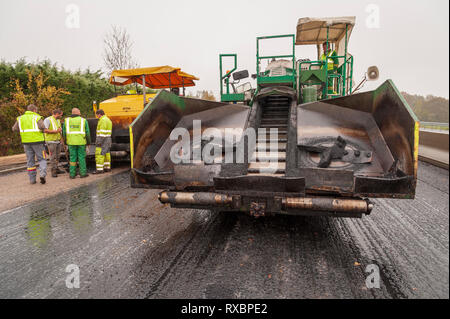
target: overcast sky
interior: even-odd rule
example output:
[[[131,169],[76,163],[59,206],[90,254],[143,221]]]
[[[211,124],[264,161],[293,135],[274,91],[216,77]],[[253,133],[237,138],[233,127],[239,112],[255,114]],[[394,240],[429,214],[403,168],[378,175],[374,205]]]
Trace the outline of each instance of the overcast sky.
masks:
[[[358,83],[368,66],[377,65],[380,70],[380,79],[365,86],[364,90],[375,88],[386,79],[392,79],[399,89],[408,93],[425,95],[430,94],[449,98],[449,0],[383,1],[378,0],[368,1],[355,0],[287,1],[280,0],[264,1],[231,0],[225,1],[178,1],[50,0],[1,0],[0,5],[0,58],[11,63],[24,56],[30,61],[47,58],[61,66],[72,70],[89,68],[94,69],[103,68],[102,54],[103,46],[102,39],[112,24],[126,27],[134,43],[133,54],[141,67],[165,65],[176,66],[200,78],[196,89],[212,90],[218,98],[219,84],[218,53],[238,53],[238,69],[248,69],[250,73],[255,73],[256,36],[294,33],[298,19],[302,17],[356,16],[356,26],[350,39],[349,50],[355,57],[355,79]],[[315,58],[313,48],[296,46],[296,58]],[[79,8],[79,28],[76,21],[74,8]],[[379,24],[376,23],[377,9],[379,13]],[[275,49],[270,43],[265,50]]]

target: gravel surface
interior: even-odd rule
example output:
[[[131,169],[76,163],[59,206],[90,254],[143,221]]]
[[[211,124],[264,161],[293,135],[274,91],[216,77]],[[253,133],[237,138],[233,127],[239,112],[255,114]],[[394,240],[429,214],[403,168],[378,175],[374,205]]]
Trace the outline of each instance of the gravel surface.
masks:
[[[37,174],[37,184],[30,184],[27,171],[22,171],[4,175],[0,175],[0,212],[38,200],[41,200],[59,193],[108,177],[112,175],[126,171],[129,168],[121,167],[112,170],[112,172],[96,175],[91,174],[86,178],[81,179],[78,175],[76,179],[70,179],[68,173],[62,174],[55,178],[51,177],[50,170],[48,167],[47,171],[46,184],[40,184],[39,179],[39,168]]]

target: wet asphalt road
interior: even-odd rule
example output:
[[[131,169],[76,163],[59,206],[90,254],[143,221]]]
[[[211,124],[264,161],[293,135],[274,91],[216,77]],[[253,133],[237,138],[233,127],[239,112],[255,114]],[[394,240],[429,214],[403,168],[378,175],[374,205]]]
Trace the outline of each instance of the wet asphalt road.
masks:
[[[0,298],[316,298],[449,298],[449,179],[448,171],[420,162],[416,200],[375,200],[375,208],[371,215],[360,219],[347,219],[280,216],[256,220],[248,216],[232,214],[214,214],[207,211],[176,210],[157,202],[157,191],[129,188],[129,173],[122,173],[54,197],[6,212],[0,212]],[[379,266],[381,277],[380,289],[367,289],[365,267],[371,263]],[[80,288],[66,288],[66,266],[76,264],[80,271]]]

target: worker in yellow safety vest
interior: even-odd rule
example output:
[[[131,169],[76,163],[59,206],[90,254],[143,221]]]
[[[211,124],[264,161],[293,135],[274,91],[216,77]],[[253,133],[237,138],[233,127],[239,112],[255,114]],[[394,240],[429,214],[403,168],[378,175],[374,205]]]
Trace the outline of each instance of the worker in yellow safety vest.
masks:
[[[109,172],[111,169],[111,156],[110,152],[112,141],[111,135],[112,133],[112,121],[107,117],[102,109],[98,109],[96,112],[96,116],[98,120],[96,135],[96,147],[95,156],[96,166],[96,170],[93,174],[100,174],[104,172]]]
[[[336,73],[339,63],[337,56],[337,54],[335,50],[331,50],[330,45],[329,43],[325,42],[322,44],[323,52],[319,60],[323,63],[320,69],[324,69],[327,62],[327,66],[328,74],[332,74]],[[328,81],[328,94],[335,94],[334,87],[334,78],[329,78]]]
[[[339,63],[337,58],[336,57],[337,55],[335,50],[331,50],[330,47],[329,43],[325,42],[321,45],[323,45],[323,52],[320,58],[320,60],[323,64],[321,68],[324,69],[325,67],[325,62],[328,61],[328,66],[327,66],[329,71],[332,70],[337,69]]]
[[[78,161],[80,178],[84,178],[88,176],[86,164],[86,153],[88,148],[86,145],[91,143],[88,121],[82,117],[79,108],[73,108],[71,116],[66,118],[63,127],[63,135],[66,141],[66,145],[68,145],[69,155],[70,178],[74,179],[76,176],[77,163]]]
[[[46,129],[53,133],[48,132],[44,134],[46,143],[49,153],[50,157],[51,173],[52,177],[57,177],[58,173],[59,175],[65,172],[58,167],[61,150],[63,142],[62,135],[62,128],[60,120],[64,112],[60,109],[56,109],[52,111],[52,115],[48,117],[44,120],[44,124]]]
[[[30,184],[36,184],[36,179],[37,173],[36,169],[35,158],[38,160],[39,164],[40,184],[46,184],[46,171],[47,165],[45,151],[45,142],[44,133],[52,133],[56,132],[45,128],[43,118],[37,113],[38,109],[35,105],[31,104],[27,106],[27,111],[22,115],[17,118],[12,130],[20,132],[21,141],[23,145],[27,160],[27,168]]]

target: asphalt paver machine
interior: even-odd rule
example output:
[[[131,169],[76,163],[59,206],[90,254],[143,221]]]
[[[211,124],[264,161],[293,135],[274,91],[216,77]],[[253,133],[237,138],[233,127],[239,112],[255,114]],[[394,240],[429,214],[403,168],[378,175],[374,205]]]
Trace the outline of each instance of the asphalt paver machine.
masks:
[[[319,216],[360,217],[371,212],[373,204],[369,199],[378,197],[408,199],[415,197],[418,156],[418,120],[391,80],[382,83],[376,90],[359,93],[353,91],[353,56],[348,53],[348,42],[355,23],[355,17],[303,18],[298,20],[296,34],[260,37],[256,38],[256,87],[240,82],[248,76],[248,70],[237,71],[237,55],[223,54],[219,56],[221,102],[216,102],[182,97],[163,90],[147,105],[130,127],[130,140],[132,152],[131,186],[162,189],[158,200],[174,207],[208,209],[224,212],[235,211],[247,213],[256,217],[280,214]],[[273,38],[283,38],[292,44],[292,50],[281,55],[261,55],[260,44]],[[317,59],[296,58],[296,49],[306,45],[317,45]],[[235,61],[232,70],[223,71],[222,59],[230,57]],[[323,48],[329,46],[334,52],[332,59],[321,59]],[[378,69],[370,67],[365,79],[378,78]]]

